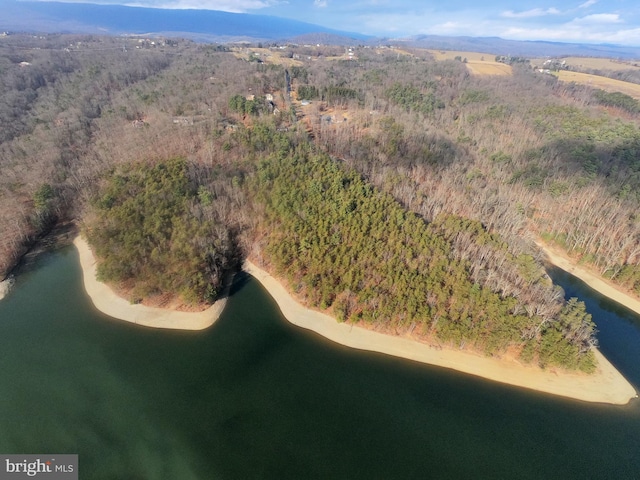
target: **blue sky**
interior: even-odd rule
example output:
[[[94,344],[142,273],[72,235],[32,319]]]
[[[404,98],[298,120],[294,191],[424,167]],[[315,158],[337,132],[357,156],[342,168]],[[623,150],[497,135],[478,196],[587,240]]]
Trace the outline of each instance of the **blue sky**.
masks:
[[[443,0],[435,1],[405,0],[94,0],[78,0],[86,3],[117,4],[169,8],[195,8],[280,16],[314,23],[336,29],[389,37],[421,34],[487,36],[498,36],[503,38],[521,40],[542,40],[589,43],[612,43],[626,45],[640,46],[640,0],[530,0],[526,1],[492,0]]]

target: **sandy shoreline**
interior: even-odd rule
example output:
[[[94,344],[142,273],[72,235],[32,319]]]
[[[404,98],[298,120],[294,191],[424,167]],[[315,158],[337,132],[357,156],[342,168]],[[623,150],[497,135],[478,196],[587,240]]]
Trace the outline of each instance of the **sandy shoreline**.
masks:
[[[226,297],[217,301],[207,310],[200,312],[186,312],[150,307],[138,304],[132,304],[128,301],[118,296],[106,285],[96,280],[96,262],[94,256],[85,240],[78,236],[73,242],[79,253],[85,289],[95,307],[102,312],[112,317],[147,327],[167,329],[194,330],[202,330],[208,328],[218,319],[226,304]]]
[[[286,319],[296,325],[313,331],[333,341],[349,347],[383,353],[456,370],[503,383],[585,401],[616,404],[625,404],[637,396],[635,390],[599,351],[595,350],[599,370],[592,375],[547,372],[535,367],[521,365],[515,362],[507,362],[453,349],[437,349],[407,338],[386,335],[344,323],[340,323],[328,315],[306,308],[293,299],[283,285],[265,271],[246,260],[244,269],[261,283],[276,301]]]
[[[286,319],[293,324],[313,331],[332,341],[354,348],[382,353],[456,370],[500,382],[584,401],[617,404],[625,404],[637,395],[635,390],[599,351],[595,351],[599,366],[596,374],[590,375],[546,372],[538,368],[486,357],[472,353],[453,349],[435,348],[408,338],[387,335],[339,322],[325,314],[308,309],[297,302],[279,282],[265,271],[246,260],[244,269],[261,283],[276,301]],[[96,262],[88,245],[80,236],[73,242],[79,253],[85,289],[97,309],[110,316],[140,325],[156,328],[191,330],[201,330],[209,327],[218,319],[226,303],[226,298],[218,301],[206,311],[194,313],[176,311],[133,304],[118,296],[106,285],[96,280]]]
[[[541,243],[537,243],[538,247],[545,253],[552,264],[578,278],[592,288],[608,298],[639,314],[640,314],[640,300],[637,299],[617,289],[613,286],[586,269],[574,264],[565,256],[557,252],[545,244]]]
[[[5,280],[0,282],[0,300],[2,300],[9,292],[13,283],[11,279],[7,279]]]

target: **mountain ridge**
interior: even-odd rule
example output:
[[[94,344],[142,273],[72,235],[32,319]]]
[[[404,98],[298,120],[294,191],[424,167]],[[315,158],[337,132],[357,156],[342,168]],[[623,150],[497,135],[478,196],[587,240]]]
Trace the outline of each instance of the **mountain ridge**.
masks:
[[[359,33],[342,31],[304,22],[272,16],[225,12],[214,10],[187,10],[134,7],[115,5],[100,5],[85,3],[41,2],[15,2],[9,1],[0,3],[4,8],[3,16],[0,20],[0,29],[51,33],[55,32],[74,33],[118,34],[152,34],[162,32],[169,34],[173,32],[198,36],[237,37],[244,37],[256,40],[275,40],[316,32],[332,34],[365,40],[371,37]]]
[[[534,57],[545,56],[595,56],[625,59],[640,58],[640,47],[634,47],[606,44],[582,44],[547,41],[530,41],[510,40],[497,37],[485,37],[420,35],[392,38],[374,37],[359,33],[342,31],[311,23],[298,21],[274,16],[192,9],[188,10],[57,2],[0,0],[3,14],[0,18],[0,30],[40,33],[82,33],[124,35],[177,36],[203,42],[231,43],[236,42],[283,41],[348,45],[360,44],[369,45],[393,44],[419,48],[468,51],[505,55]]]

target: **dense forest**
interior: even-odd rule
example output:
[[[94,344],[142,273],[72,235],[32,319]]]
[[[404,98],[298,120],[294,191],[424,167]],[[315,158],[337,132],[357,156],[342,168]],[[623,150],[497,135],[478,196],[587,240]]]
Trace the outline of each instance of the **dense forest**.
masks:
[[[590,371],[595,367],[591,351],[593,325],[582,304],[574,301],[564,305],[557,297],[553,303],[535,312],[527,311],[534,306],[523,302],[525,296],[501,295],[486,287],[471,274],[471,261],[456,259],[452,251],[451,237],[468,235],[475,244],[502,243],[500,239],[488,234],[479,223],[445,214],[429,224],[362,179],[360,175],[324,155],[310,151],[302,145],[285,156],[283,151],[263,159],[254,178],[258,203],[264,206],[267,233],[264,243],[264,253],[274,264],[279,274],[286,277],[291,288],[314,306],[324,309],[330,308],[338,320],[364,324],[386,332],[415,334],[418,338],[436,338],[459,347],[472,347],[494,355],[514,346],[526,362],[535,359],[542,366],[553,365]],[[529,287],[554,292],[553,286],[528,257],[508,259],[517,266]]]
[[[179,294],[183,302],[190,305],[214,301],[222,290],[226,274],[240,267],[240,254],[232,226],[220,219],[215,209],[209,208],[213,203],[211,193],[202,185],[196,189],[189,176],[188,165],[184,159],[173,159],[153,165],[127,165],[110,174],[105,186],[99,190],[92,202],[93,208],[87,216],[85,232],[94,252],[101,260],[96,273],[100,281],[125,285],[130,284],[131,300],[135,302],[170,291]]]
[[[349,103],[350,121],[340,127],[321,121],[321,114],[312,117],[317,142],[332,154],[343,158],[366,177],[430,222],[442,212],[453,213],[476,220],[504,237],[513,253],[532,252],[522,239],[541,238],[560,246],[583,263],[594,266],[601,275],[640,295],[640,219],[636,213],[640,198],[640,164],[637,102],[628,96],[560,82],[548,75],[536,75],[528,66],[513,66],[513,76],[495,77],[471,76],[463,63],[454,61],[434,62],[407,55],[384,60],[377,54],[358,59],[364,68],[323,69],[317,64],[309,64],[305,76],[309,84],[331,82],[358,89],[365,99]]]
[[[356,47],[351,59],[334,47],[275,48],[286,61],[269,61],[266,53],[178,40],[60,36],[27,37],[11,36],[0,39],[0,118],[1,212],[0,278],[8,274],[24,252],[60,222],[80,222],[100,260],[100,277],[130,289],[132,302],[154,295],[176,294],[189,304],[214,301],[228,273],[237,269],[245,255],[273,267],[308,304],[330,310],[337,318],[391,333],[408,333],[498,355],[510,350],[528,361],[590,371],[593,367],[594,325],[581,302],[564,302],[562,293],[545,275],[534,239],[552,242],[622,286],[640,294],[640,219],[637,215],[640,186],[640,139],[637,104],[623,96],[558,81],[517,63],[506,77],[472,76],[461,61],[434,61],[427,52]]]

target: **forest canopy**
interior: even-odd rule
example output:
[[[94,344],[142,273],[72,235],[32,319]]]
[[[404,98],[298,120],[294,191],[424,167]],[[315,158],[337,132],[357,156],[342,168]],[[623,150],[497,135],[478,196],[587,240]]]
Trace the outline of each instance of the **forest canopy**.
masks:
[[[99,260],[97,274],[100,281],[133,285],[131,301],[135,302],[149,296],[176,292],[186,304],[212,303],[221,292],[226,276],[239,264],[238,251],[228,227],[198,217],[197,211],[201,202],[207,202],[207,197],[201,191],[199,196],[195,187],[189,180],[186,160],[178,158],[152,165],[138,164],[120,168],[112,174],[94,198],[92,217],[86,225],[88,239]]]
[[[325,155],[298,148],[285,156],[273,155],[261,161],[255,180],[258,198],[265,206],[267,236],[264,251],[279,273],[287,278],[290,286],[313,306],[331,310],[340,321],[360,322],[387,332],[410,332],[426,338],[433,336],[459,347],[470,346],[490,354],[503,353],[514,346],[526,361],[536,360],[539,364],[591,371],[596,367],[592,352],[594,326],[582,303],[575,300],[561,307],[555,319],[531,313],[514,296],[502,296],[472,279],[470,262],[455,259],[449,238],[462,234],[470,225],[462,219],[437,222],[430,225],[366,182],[357,174]],[[481,227],[475,238],[484,243],[491,237]],[[533,269],[532,275],[538,280],[542,276]]]
[[[226,273],[236,270],[245,254],[272,262],[310,304],[328,308],[339,318],[395,333],[410,332],[458,346],[472,346],[494,355],[517,349],[525,360],[588,370],[594,327],[582,303],[564,301],[563,294],[545,275],[534,239],[549,242],[629,291],[640,294],[640,119],[636,100],[621,93],[598,91],[588,86],[563,83],[518,60],[506,76],[472,75],[463,61],[438,61],[421,49],[355,47],[351,59],[328,58],[342,50],[309,46],[304,56],[291,46],[225,47],[181,41],[85,36],[9,36],[0,38],[0,152],[0,198],[0,280],[5,278],[27,250],[40,241],[51,229],[83,219],[95,251],[104,260],[100,275],[131,288],[132,301],[169,291],[182,296],[185,303],[209,302],[219,293]]]

